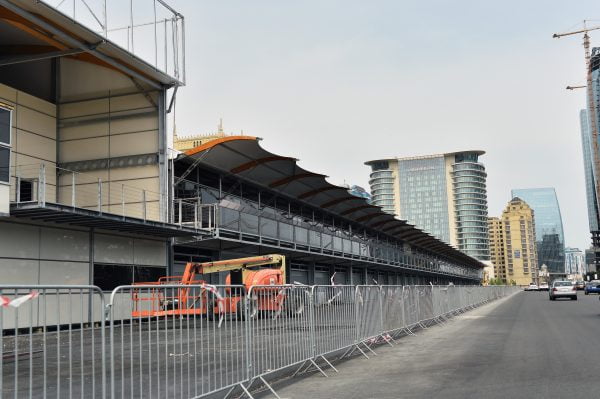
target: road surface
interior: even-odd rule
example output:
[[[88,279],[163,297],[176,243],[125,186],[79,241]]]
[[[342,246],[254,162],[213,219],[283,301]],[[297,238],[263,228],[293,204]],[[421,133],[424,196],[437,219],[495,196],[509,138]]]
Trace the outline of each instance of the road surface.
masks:
[[[329,370],[329,379],[316,374],[299,380],[298,378],[277,384],[276,388],[281,398],[445,398],[600,398],[600,302],[597,295],[585,296],[579,291],[578,301],[563,300],[549,301],[547,292],[520,292],[508,298],[484,306],[455,318],[445,325],[432,327],[413,336],[401,338],[395,348],[383,347],[376,349],[379,355],[370,359],[356,358],[338,365],[339,374]]]

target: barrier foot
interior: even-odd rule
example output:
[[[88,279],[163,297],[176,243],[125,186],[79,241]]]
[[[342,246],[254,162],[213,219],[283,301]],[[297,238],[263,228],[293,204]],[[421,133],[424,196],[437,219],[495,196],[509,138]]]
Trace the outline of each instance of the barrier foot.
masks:
[[[409,327],[405,327],[404,329],[407,334],[407,335],[416,336],[416,335]]]
[[[390,335],[388,335],[388,339],[388,343],[390,343],[391,346],[393,346],[393,344],[394,344],[398,345],[398,341],[397,343],[396,340]],[[389,342],[389,341],[391,341],[391,343]]]
[[[304,361],[296,371],[292,374],[292,378],[293,378],[300,373],[302,369],[308,362],[309,361]],[[307,369],[305,371],[309,369],[307,367]]]
[[[254,398],[249,391],[244,385],[244,384],[241,383],[239,384],[242,389],[249,399],[254,399]],[[249,388],[251,384],[249,384],[248,387]]]
[[[231,388],[230,388],[223,398],[224,399],[228,399],[232,392],[234,391],[235,387],[235,386]]]
[[[380,335],[383,340],[389,345],[392,347],[395,346],[391,343],[396,343],[396,342],[391,335],[386,333],[387,334],[382,334]]]
[[[267,381],[263,378],[265,377],[260,376],[259,378],[263,383],[273,394],[277,399],[281,399],[281,398],[271,386],[271,385],[267,383]]]
[[[309,362],[312,363],[313,366],[318,369],[318,371],[326,377],[328,377],[326,373],[321,369],[313,359],[310,359]]]
[[[317,358],[321,357],[319,358],[321,358],[328,364],[330,368],[332,368],[337,374],[338,372],[338,371],[326,358],[322,355],[318,356]]]
[[[356,344],[351,347],[351,351],[350,348],[345,354],[340,357],[340,359],[343,359],[344,357],[352,355],[353,352],[358,349],[365,358],[369,359],[369,356],[360,348],[358,344]]]
[[[346,357],[348,357],[353,354],[356,349],[356,346],[354,345],[350,347],[339,357],[339,360],[341,360],[345,358]],[[368,360],[368,355],[367,357],[363,352],[363,354]]]
[[[359,341],[359,344],[362,343],[366,349],[367,348],[373,355],[377,356],[377,354],[364,342],[366,341],[361,341],[360,343]],[[360,351],[360,346],[359,348],[357,344],[357,346]]]

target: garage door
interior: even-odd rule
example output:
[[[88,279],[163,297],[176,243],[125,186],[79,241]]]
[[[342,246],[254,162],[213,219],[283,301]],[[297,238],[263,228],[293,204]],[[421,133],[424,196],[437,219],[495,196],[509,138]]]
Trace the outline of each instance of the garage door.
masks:
[[[330,285],[330,282],[329,269],[321,268],[317,267],[315,268],[314,283],[316,285]]]
[[[308,270],[305,266],[301,265],[299,265],[291,264],[291,271],[290,282],[292,283],[297,282],[299,283],[308,285],[309,284],[308,277]]]
[[[355,285],[359,285],[364,284],[364,274],[361,270],[360,272],[353,272],[352,275],[352,284]]]

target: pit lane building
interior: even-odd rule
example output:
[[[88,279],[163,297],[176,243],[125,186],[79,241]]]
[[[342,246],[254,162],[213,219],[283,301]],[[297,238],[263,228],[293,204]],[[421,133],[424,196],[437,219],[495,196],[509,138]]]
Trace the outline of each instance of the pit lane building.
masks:
[[[325,175],[302,169],[295,158],[271,153],[260,146],[260,138],[245,136],[229,136],[210,141],[185,152],[176,159],[174,165],[174,221],[188,226],[193,225],[202,233],[192,238],[178,238],[174,247],[174,273],[180,273],[185,262],[244,256],[249,254],[282,253],[288,256],[290,282],[309,284],[330,284],[332,275],[336,284],[378,284],[478,283],[481,277],[482,263],[430,235],[368,203],[365,199],[348,194],[347,188],[328,183]]]

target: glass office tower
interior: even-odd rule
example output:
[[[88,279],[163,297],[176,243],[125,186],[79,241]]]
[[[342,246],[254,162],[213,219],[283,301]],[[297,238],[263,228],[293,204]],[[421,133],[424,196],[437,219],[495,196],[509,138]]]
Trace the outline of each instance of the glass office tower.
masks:
[[[400,215],[411,223],[448,243],[450,242],[450,233],[448,209],[448,200],[446,186],[446,179],[444,155],[436,157],[417,159],[402,159],[398,160],[400,199]]]
[[[473,150],[467,151],[400,158],[377,160],[366,162],[371,167],[370,184],[374,205],[382,206],[385,212],[392,213],[479,260],[489,260],[489,242],[487,220],[488,216],[485,166],[478,160],[484,151]]]
[[[589,225],[590,231],[598,231],[599,217],[595,187],[593,149],[590,125],[588,118],[588,114],[587,110],[581,110],[580,115],[581,133],[583,157],[586,191],[586,195]]]
[[[547,266],[550,273],[558,273],[563,274],[565,269],[565,252],[563,226],[558,200],[554,188],[531,188],[529,189],[514,189],[510,192],[512,197],[518,197],[524,200],[534,211],[536,241],[538,256],[538,268],[544,264]]]

